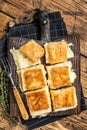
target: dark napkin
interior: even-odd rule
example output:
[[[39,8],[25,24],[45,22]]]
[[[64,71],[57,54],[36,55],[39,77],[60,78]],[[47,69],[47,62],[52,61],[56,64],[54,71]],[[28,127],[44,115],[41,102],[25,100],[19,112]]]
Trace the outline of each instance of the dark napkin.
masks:
[[[0,58],[5,56],[7,53],[7,45],[6,43],[9,37],[20,37],[32,39],[39,40],[40,38],[40,26],[38,22],[39,21],[35,21],[29,24],[23,24],[17,25],[12,28],[10,28],[8,32],[4,38],[0,40]],[[51,41],[54,40],[64,37],[67,35],[66,27],[62,17],[61,16],[60,12],[56,12],[52,13],[48,14],[48,15],[50,22],[50,29]]]

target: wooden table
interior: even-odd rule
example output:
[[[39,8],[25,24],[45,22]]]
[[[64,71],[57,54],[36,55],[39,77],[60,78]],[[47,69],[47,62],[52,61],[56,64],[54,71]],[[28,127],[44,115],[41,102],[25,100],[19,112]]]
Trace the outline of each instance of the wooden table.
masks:
[[[66,24],[67,28],[69,34],[76,32],[76,33],[80,34],[80,61],[81,69],[80,67],[81,77],[81,82],[84,96],[85,104],[83,107],[84,109],[81,113],[80,115],[72,115],[52,123],[36,129],[34,130],[87,130],[87,42],[86,38],[87,34],[87,1],[85,0],[42,0],[44,1],[38,0],[0,0],[0,38],[1,38],[6,34],[7,24],[9,22],[16,18],[20,17],[21,16],[31,9],[39,8],[48,10],[49,12],[60,11],[62,16],[63,17]],[[0,123],[0,127],[4,129],[5,130],[19,130],[17,129],[23,130],[27,129],[23,126],[20,126],[20,122],[16,127],[9,126],[9,121],[7,121],[5,117]],[[2,112],[0,107],[0,109],[0,116]]]

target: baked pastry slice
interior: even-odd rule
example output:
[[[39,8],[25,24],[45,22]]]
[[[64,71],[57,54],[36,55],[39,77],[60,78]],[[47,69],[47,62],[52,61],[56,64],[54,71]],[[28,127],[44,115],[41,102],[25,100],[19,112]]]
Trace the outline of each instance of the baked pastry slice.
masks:
[[[35,65],[41,63],[40,60],[40,58],[37,62],[33,63],[30,59],[29,61],[29,58],[22,53],[19,49],[12,48],[10,51],[11,55],[12,54],[15,64],[17,68],[17,70],[21,69],[32,66],[33,65]]]
[[[65,40],[63,40],[59,42],[53,42],[47,43],[44,45],[45,51],[46,55],[45,53],[46,63],[53,64],[62,62],[66,62],[68,58],[70,58],[74,57],[74,54],[70,47],[72,44],[68,44]]]
[[[77,105],[77,101],[76,90],[74,86],[70,86],[72,87],[57,90],[52,90],[50,91],[51,93],[52,102],[53,106],[53,111],[57,112],[58,111],[63,111],[75,108]]]
[[[30,60],[34,63],[36,63],[44,54],[44,48],[37,43],[33,40],[31,40],[25,44],[24,45],[20,47],[20,51],[26,56],[30,59],[28,60]]]
[[[47,87],[45,88],[44,88],[32,91],[29,91],[25,93],[27,101],[27,102],[31,116],[33,117],[31,118],[35,118],[37,116],[45,116],[49,113],[51,112],[51,104],[50,97],[48,89],[48,87]]]
[[[27,68],[17,71],[20,85],[22,91],[31,90],[33,90],[46,87],[47,86],[45,74],[46,74],[46,72],[43,65],[41,64],[31,67]]]
[[[72,66],[72,63],[70,61],[66,61],[68,62],[63,63],[50,66],[46,66],[47,71],[48,75],[48,83],[51,89],[55,89],[67,86],[70,86],[74,81],[76,77],[75,71],[74,73],[72,69],[71,70]]]

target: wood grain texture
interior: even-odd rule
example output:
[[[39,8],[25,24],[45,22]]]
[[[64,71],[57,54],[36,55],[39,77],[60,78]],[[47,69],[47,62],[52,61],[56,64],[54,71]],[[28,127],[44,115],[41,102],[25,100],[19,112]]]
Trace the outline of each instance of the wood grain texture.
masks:
[[[15,18],[18,18],[29,10],[32,9],[39,8],[48,10],[49,12],[60,11],[65,22],[67,27],[68,33],[73,33],[75,32],[80,34],[81,41],[80,42],[80,52],[81,56],[80,57],[81,59],[80,63],[81,67],[80,71],[81,75],[81,83],[83,91],[84,97],[85,104],[84,108],[85,110],[80,113],[82,114],[75,116],[77,115],[69,116],[60,120],[44,126],[36,129],[34,130],[87,130],[87,1],[85,0],[61,0],[42,0],[44,1],[38,0],[0,0],[0,38],[1,38],[5,35],[7,28],[7,23],[11,21]],[[7,124],[3,127],[0,121],[0,126],[2,126],[2,128],[6,128],[4,129],[7,130],[7,126],[9,129],[8,122],[6,121],[3,122]],[[19,129],[19,126],[18,126],[14,128],[11,127],[11,130],[14,129],[14,130]],[[25,128],[23,128],[23,130],[27,129]],[[22,129],[21,127],[20,130]]]
[[[1,104],[0,105],[0,130],[27,130],[26,126],[22,125],[19,120],[18,124],[17,122],[17,125],[15,125],[15,122],[13,123],[8,119],[6,117],[3,113],[2,115],[3,111]]]
[[[0,9],[3,13],[8,15],[9,17],[16,18],[22,14],[24,14],[21,12],[23,11],[19,9],[21,8],[18,8],[7,2],[5,2],[3,1],[0,5]]]
[[[80,43],[80,54],[84,56],[86,59],[87,57],[87,43],[86,39],[82,40],[81,38]]]
[[[7,15],[2,13],[1,11],[0,14],[0,31],[5,31],[6,30],[8,21],[12,20],[12,18],[8,16]]]
[[[80,57],[81,61],[80,63],[81,65],[81,82],[83,90],[84,96],[86,99],[87,97],[87,58],[86,58],[83,56]]]

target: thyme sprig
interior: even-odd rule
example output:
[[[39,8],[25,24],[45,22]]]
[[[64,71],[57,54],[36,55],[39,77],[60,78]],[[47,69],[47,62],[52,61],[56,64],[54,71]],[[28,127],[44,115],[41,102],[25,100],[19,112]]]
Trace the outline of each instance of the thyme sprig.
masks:
[[[6,74],[4,70],[0,73],[0,103],[3,109],[2,113],[2,117],[9,121],[9,124],[12,126],[16,125],[18,121],[18,118],[16,117],[11,117],[10,114],[9,100],[9,93],[8,89],[9,83],[9,79]]]
[[[7,116],[9,115],[9,106],[8,93],[8,77],[7,77],[5,72],[3,70],[0,74],[0,102],[2,105],[4,111]]]

